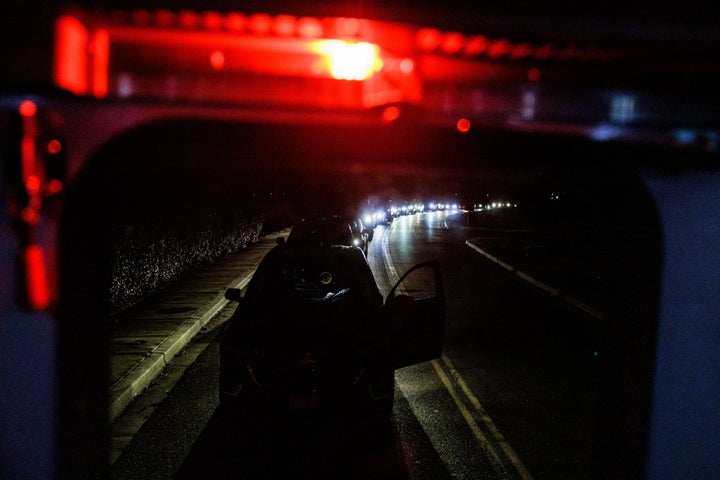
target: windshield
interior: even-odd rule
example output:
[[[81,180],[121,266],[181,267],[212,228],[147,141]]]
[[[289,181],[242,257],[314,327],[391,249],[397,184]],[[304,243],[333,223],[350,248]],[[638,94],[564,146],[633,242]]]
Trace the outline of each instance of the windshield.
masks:
[[[264,302],[268,304],[279,301],[289,290],[307,298],[316,300],[329,299],[343,291],[355,295],[374,306],[378,306],[382,301],[376,283],[365,258],[356,247],[344,246],[305,245],[299,248],[293,247],[289,243],[287,247],[282,245],[269,252],[258,267],[248,287],[246,298],[254,302]]]
[[[389,1],[304,2],[52,2],[32,0],[0,19],[5,46],[0,81],[0,201],[0,275],[0,478],[253,478],[632,480],[715,477],[719,468],[718,339],[720,116],[716,99],[720,68],[716,14],[699,0],[678,6],[639,4],[595,7],[555,1],[531,6]]]
[[[287,345],[288,351],[316,352],[315,342],[353,317],[359,326],[368,320],[363,297],[378,309],[400,275],[415,263],[433,259],[441,263],[448,307],[443,356],[434,362],[405,367],[396,371],[395,433],[380,442],[388,448],[396,442],[422,442],[441,459],[432,467],[451,472],[460,467],[501,475],[480,456],[465,459],[443,449],[440,421],[461,422],[457,432],[460,451],[477,456],[484,450],[463,436],[488,425],[462,421],[462,410],[477,413],[473,398],[492,413],[494,428],[516,441],[513,452],[540,478],[592,477],[608,421],[609,382],[606,369],[620,338],[652,343],[653,328],[643,323],[617,325],[608,321],[620,308],[640,311],[651,306],[657,279],[659,236],[652,205],[624,151],[584,142],[482,132],[466,134],[423,131],[421,148],[406,142],[409,130],[389,131],[383,127],[358,133],[351,127],[285,126],[281,135],[272,125],[210,124],[204,137],[181,135],[186,145],[179,144],[177,132],[197,130],[196,122],[157,125],[107,149],[102,160],[129,172],[123,176],[112,175],[122,215],[116,240],[155,247],[175,231],[188,232],[181,238],[194,239],[199,219],[213,218],[219,235],[234,236],[240,225],[257,226],[251,237],[274,244],[278,236],[288,239],[265,253],[244,293],[240,326],[255,325],[268,340],[259,345]],[[368,205],[385,209],[399,207],[399,213],[375,226],[367,257],[344,238],[325,240],[339,231],[349,237],[349,224],[303,220],[319,206],[360,209]],[[343,453],[330,466],[355,471],[348,452],[370,455],[354,441],[334,443],[334,429],[320,421],[317,430],[331,429],[311,444],[325,452]],[[182,468],[207,468],[195,454],[224,437],[215,427],[222,415],[218,409],[202,430],[212,438],[189,449]],[[545,467],[544,454],[524,432],[532,430],[555,438],[551,448],[565,460],[555,467]],[[356,141],[320,142],[328,129],[335,134],[363,133],[363,152],[349,155],[343,147]],[[328,300],[345,289],[360,294],[346,310],[307,303]],[[431,279],[413,279],[401,293],[422,299],[435,292]],[[129,272],[161,270],[172,263],[159,262],[153,257],[135,257]],[[199,179],[192,166],[201,160],[208,173],[222,167],[224,176],[209,175],[190,198],[187,185]],[[144,155],[164,164],[139,178],[131,174],[133,158],[145,165]],[[129,446],[114,468],[129,472],[139,467],[128,463],[138,447]],[[381,470],[404,467],[407,456],[383,455]],[[458,406],[453,403],[463,383],[442,386],[445,377],[473,386]],[[146,199],[120,192],[138,191],[138,181],[155,186]],[[146,145],[150,133],[155,145],[127,155],[126,145]],[[364,165],[356,174],[337,167],[348,162]],[[265,141],[284,146],[285,155],[277,158]],[[295,452],[278,446],[277,455],[296,459]],[[292,439],[285,427],[265,427]],[[152,236],[144,234],[147,223],[160,230]],[[408,478],[429,478],[409,468]],[[426,401],[417,389],[430,389],[432,396]],[[228,155],[198,153],[225,148]],[[242,248],[252,248],[258,240],[249,240]],[[506,413],[529,403],[521,413]],[[187,252],[207,253],[187,245]],[[627,396],[622,403],[629,409],[632,401]],[[432,162],[442,158],[442,169]],[[168,144],[176,154],[167,155]]]

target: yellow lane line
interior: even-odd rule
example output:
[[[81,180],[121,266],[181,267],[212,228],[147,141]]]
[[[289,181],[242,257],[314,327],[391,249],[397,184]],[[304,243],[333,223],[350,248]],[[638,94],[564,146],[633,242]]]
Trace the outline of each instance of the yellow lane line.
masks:
[[[532,480],[532,477],[515,452],[496,427],[489,416],[458,371],[454,367],[450,359],[443,354],[442,359],[445,366],[479,417],[485,429],[491,435],[489,440],[476,421],[472,413],[465,404],[442,367],[436,359],[431,361],[434,370],[458,408],[461,414],[478,442],[483,449],[491,454],[494,460],[493,467],[500,473],[524,480]],[[385,265],[391,284],[395,283],[399,277],[392,260],[389,250],[389,239],[391,231],[396,228],[395,221],[385,230],[381,240],[381,249]],[[502,451],[502,456],[497,450],[498,446]]]
[[[518,477],[524,480],[531,480],[532,477],[523,464],[516,452],[512,448],[499,431],[477,398],[473,393],[461,375],[454,367],[448,356],[443,355],[442,360],[448,370],[455,380],[465,396],[479,416],[481,421],[491,436],[492,442],[491,447],[498,445],[503,451],[506,458],[512,465]],[[434,366],[437,372],[440,367],[436,360],[433,360]],[[443,382],[450,392],[452,385],[448,386],[443,379]],[[493,455],[497,458],[494,448],[492,448]],[[505,467],[506,462],[501,460],[501,464]],[[487,438],[483,435],[484,441],[488,442]],[[471,416],[473,423],[477,426],[472,416]],[[463,404],[461,410],[465,408]]]
[[[431,363],[436,373],[458,408],[461,414],[470,428],[471,431],[480,444],[484,451],[489,452],[495,461],[491,462],[495,470],[502,475],[506,475],[506,473],[502,459],[498,455],[494,447],[483,433],[470,412],[463,403],[451,382],[437,361],[432,359]]]

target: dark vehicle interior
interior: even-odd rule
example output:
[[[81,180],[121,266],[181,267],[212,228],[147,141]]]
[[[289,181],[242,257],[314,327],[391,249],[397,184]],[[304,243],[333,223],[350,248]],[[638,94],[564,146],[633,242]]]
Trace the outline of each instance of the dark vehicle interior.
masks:
[[[463,215],[445,217],[424,230],[424,242],[450,246],[446,231],[469,232],[498,258],[514,254],[518,263],[543,266],[591,305],[587,330],[569,322],[545,327],[531,320],[516,329],[509,315],[485,313],[500,291],[468,284],[473,263],[443,263],[449,313],[444,339],[450,351],[473,350],[484,372],[523,360],[523,367],[581,371],[593,394],[572,404],[592,407],[591,441],[557,452],[558,460],[542,452],[543,434],[521,446],[528,458],[539,458],[535,472],[515,471],[517,478],[554,478],[629,479],[714,478],[720,468],[720,369],[720,295],[720,104],[720,25],[711,2],[499,2],[495,4],[392,0],[241,2],[79,0],[75,2],[11,1],[0,21],[4,50],[0,55],[0,204],[0,478],[117,478],[107,461],[111,447],[107,388],[113,315],[200,267],[323,210],[441,200],[460,204]],[[337,74],[327,51],[336,39],[376,48],[365,70]],[[375,228],[368,254],[387,259],[380,235],[409,215]],[[548,409],[548,423],[568,421],[562,407]],[[488,373],[484,380],[503,386],[505,377]],[[524,243],[528,231],[551,241]],[[549,403],[563,392],[540,394]]]

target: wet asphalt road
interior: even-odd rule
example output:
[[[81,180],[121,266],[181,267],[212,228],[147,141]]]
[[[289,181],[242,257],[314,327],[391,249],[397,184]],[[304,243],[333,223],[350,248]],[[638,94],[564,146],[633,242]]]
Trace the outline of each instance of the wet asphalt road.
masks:
[[[170,371],[150,388],[159,400],[151,402],[154,411],[112,468],[113,479],[204,478],[381,478],[398,479],[501,478],[575,479],[590,478],[597,404],[597,326],[588,316],[518,279],[468,248],[463,241],[478,233],[447,216],[426,214],[397,218],[390,227],[379,226],[370,247],[369,258],[382,292],[387,293],[395,277],[411,264],[431,258],[439,259],[444,268],[448,308],[444,358],[397,371],[396,403],[392,424],[370,432],[365,426],[328,421],[256,423],[240,420],[217,409],[217,330],[230,311],[226,309],[188,349],[186,357],[194,359]]]

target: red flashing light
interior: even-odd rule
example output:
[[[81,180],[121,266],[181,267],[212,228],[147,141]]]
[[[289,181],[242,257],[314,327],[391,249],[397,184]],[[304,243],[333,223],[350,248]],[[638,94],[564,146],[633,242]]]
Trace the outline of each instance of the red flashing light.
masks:
[[[464,36],[460,33],[454,32],[448,32],[444,37],[440,45],[440,50],[444,53],[450,55],[456,54],[462,49],[465,44],[465,40]]]
[[[221,30],[223,26],[223,18],[221,14],[217,12],[204,12],[202,19],[203,27],[208,30]]]
[[[57,19],[55,25],[55,54],[53,70],[54,81],[60,87],[78,95],[84,95],[90,93],[96,97],[102,98],[108,95],[108,73],[110,49],[110,36],[107,29],[99,28],[91,33],[78,19],[70,15],[64,15]],[[143,16],[139,12],[135,12],[133,17],[137,21],[151,21]]]
[[[537,60],[546,60],[556,55],[558,51],[552,45],[546,44],[539,48],[535,51],[534,56]]]
[[[20,103],[18,110],[21,116],[27,118],[34,117],[37,113],[37,105],[31,100],[25,100]]]
[[[40,215],[37,209],[28,206],[23,208],[20,214],[20,218],[25,224],[29,226],[33,226],[37,225],[40,221]]]
[[[47,147],[47,152],[50,154],[54,155],[60,153],[62,149],[62,145],[60,141],[56,139],[53,139],[48,142]]]
[[[48,275],[43,248],[37,245],[31,245],[24,248],[23,257],[25,269],[25,286],[28,306],[34,309],[39,310],[49,308],[51,301]]]
[[[152,18],[151,13],[145,10],[138,9],[133,11],[131,15],[132,20],[134,24],[141,25],[150,25]]]
[[[49,195],[54,195],[59,193],[62,192],[64,187],[62,181],[61,181],[57,179],[51,179],[47,184],[46,189],[46,193]]]
[[[381,121],[388,124],[393,122],[399,118],[401,113],[399,108],[393,105],[388,107],[383,110],[381,117]]]
[[[254,14],[250,16],[249,23],[249,27],[252,32],[256,34],[270,34],[272,30],[273,23],[272,18],[269,14]]]
[[[419,49],[425,52],[431,52],[436,49],[441,42],[443,37],[442,33],[438,30],[429,28],[419,29],[416,35],[416,43]]]
[[[94,32],[89,47],[93,67],[92,72],[92,92],[95,97],[100,98],[106,97],[108,92],[108,72],[109,62],[110,40],[108,31],[105,29],[100,29]]]
[[[339,40],[319,40],[314,49],[316,52],[327,56],[328,60],[328,68],[333,78],[341,80],[364,80],[372,76],[374,73],[382,68],[382,62],[379,57],[377,45],[365,42],[356,43]]]
[[[530,46],[526,43],[515,45],[510,52],[510,57],[517,60],[526,58],[530,56],[532,52]]]
[[[399,68],[402,73],[407,75],[413,72],[415,68],[415,63],[412,59],[408,58],[407,58],[400,60]]]
[[[155,21],[158,26],[164,28],[170,28],[174,26],[175,22],[175,15],[168,10],[160,9],[155,14]]]
[[[224,24],[226,29],[231,32],[237,32],[242,31],[245,29],[247,22],[247,18],[244,14],[238,13],[229,13],[225,18]]]
[[[297,21],[296,17],[289,15],[278,15],[275,19],[272,25],[273,31],[276,34],[282,36],[289,36],[294,34],[296,30],[297,26]]]
[[[541,71],[537,68],[530,68],[528,71],[528,79],[532,82],[537,82],[540,80],[541,76]]]
[[[505,55],[510,53],[513,48],[513,44],[508,41],[504,39],[502,39],[493,42],[489,47],[487,53],[488,56],[497,58]]]
[[[462,133],[465,133],[469,131],[471,126],[470,121],[466,118],[462,118],[457,121],[456,126],[457,130]]]
[[[486,37],[482,36],[473,36],[466,44],[464,48],[464,53],[469,56],[477,56],[485,52],[489,46],[490,43]]]
[[[200,25],[200,21],[199,16],[195,13],[191,11],[181,11],[178,17],[178,23],[180,27],[186,29],[191,30],[196,29]]]
[[[223,70],[225,63],[225,56],[223,52],[219,50],[211,52],[210,59],[210,64],[214,70]]]
[[[335,21],[335,25],[336,33],[340,36],[351,37],[356,36],[360,33],[361,27],[361,22],[359,19],[351,18],[339,18]]]
[[[35,171],[36,165],[36,152],[35,139],[33,135],[24,135],[21,140],[21,153],[23,168],[23,172],[31,172]]]
[[[56,41],[55,45],[54,78],[57,85],[73,93],[81,95],[87,93],[87,56],[88,32],[85,26],[76,18],[69,15],[58,17],[55,28]]]
[[[29,175],[25,180],[25,187],[27,192],[31,195],[36,195],[40,192],[41,182],[40,178],[36,175]]]
[[[368,107],[408,100],[417,102],[421,94],[421,70],[413,54],[412,39],[416,32],[410,25],[394,26],[359,18],[333,18],[305,17],[284,14],[204,12],[187,10],[173,11],[160,9],[110,13],[86,12],[81,16],[66,14],[56,20],[56,54],[54,69],[56,85],[78,95],[131,97],[135,95],[166,96],[173,99],[190,98],[262,101],[267,98],[278,102],[338,104]],[[263,75],[280,79],[262,86],[263,96],[254,97],[234,86],[234,82],[251,84],[262,81]],[[306,79],[320,79],[323,89],[298,96],[281,85],[302,85]],[[217,88],[208,89],[198,83],[197,76],[219,71]],[[445,39],[445,48],[457,49],[463,46],[463,34]],[[361,81],[363,85],[331,84],[325,79]],[[430,29],[430,35],[442,36],[441,32]],[[42,149],[52,148],[46,143]]]
[[[306,38],[318,38],[322,36],[324,31],[322,24],[317,18],[307,17],[303,17],[298,20],[297,25],[297,31],[299,36]]]
[[[481,35],[467,35],[459,32],[443,31],[431,28],[420,28],[415,35],[415,45],[421,53],[437,53],[447,56],[459,56],[475,57],[483,55],[490,59],[497,60],[506,57],[511,60],[520,61],[532,58],[537,61],[543,61],[553,58],[567,61],[607,59],[617,54],[612,52],[601,50],[595,47],[580,48],[572,44],[568,44],[560,47],[547,44],[543,45],[533,45],[529,43],[520,43],[516,44],[505,38],[490,39]]]

